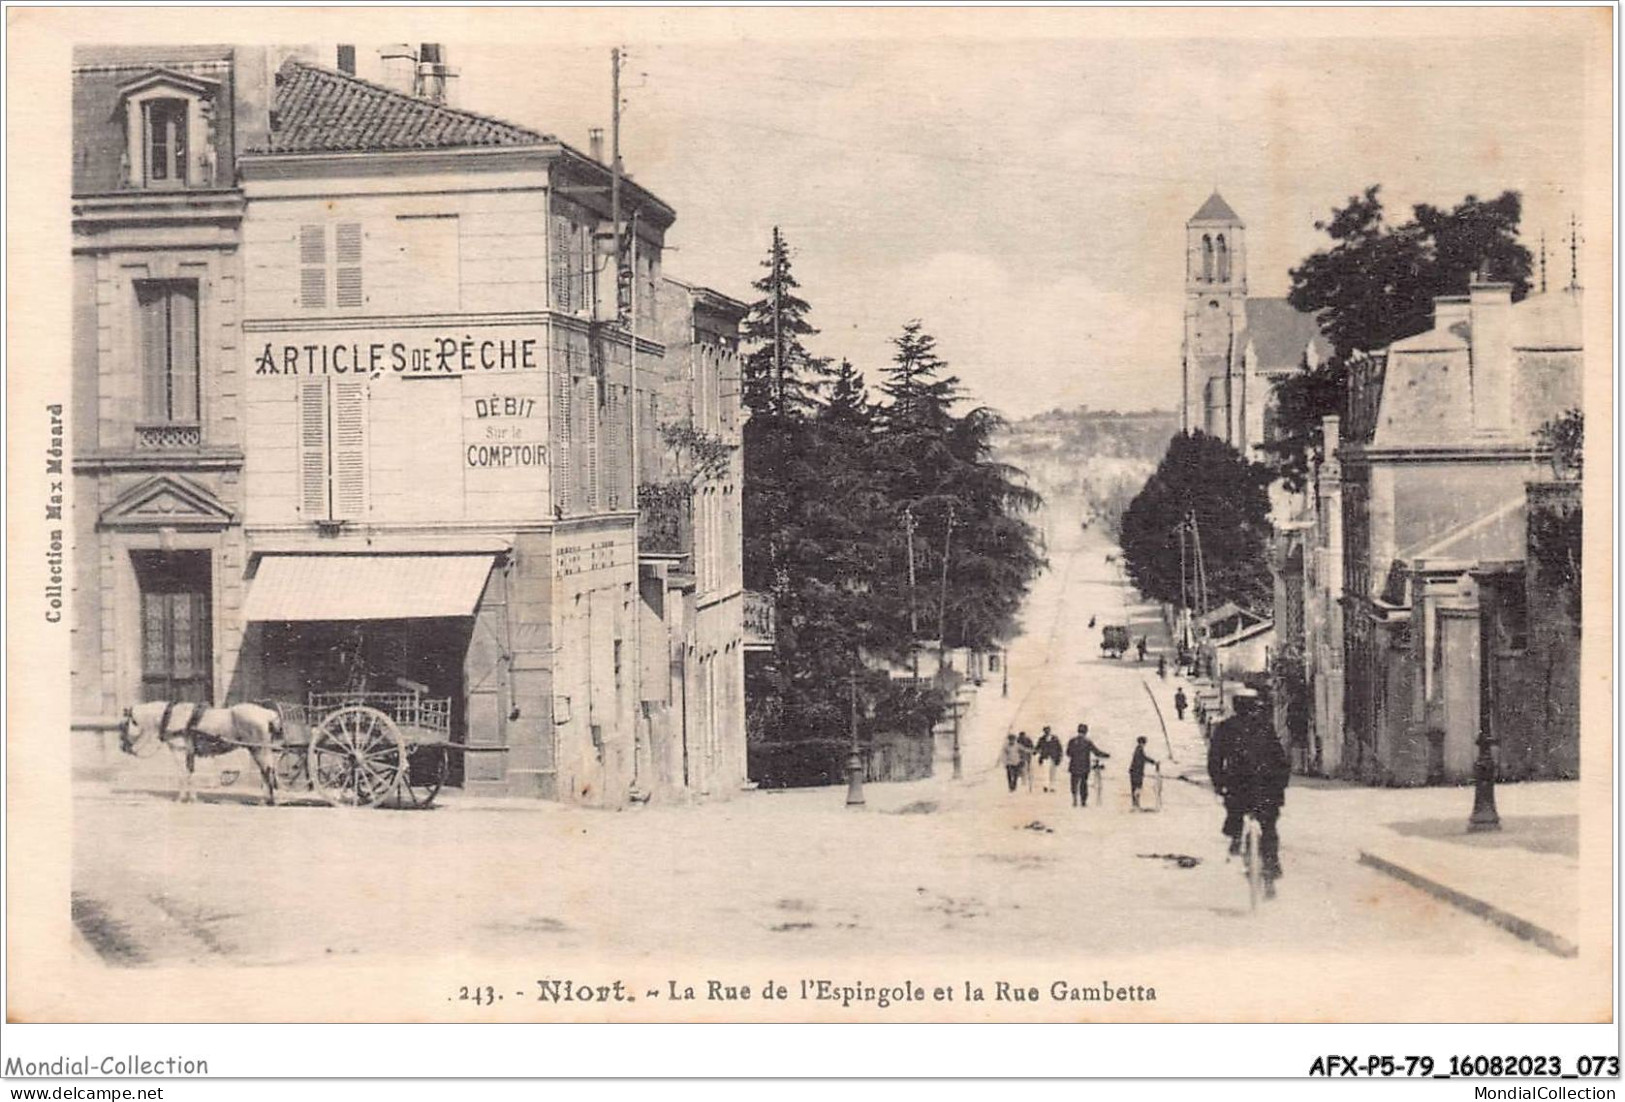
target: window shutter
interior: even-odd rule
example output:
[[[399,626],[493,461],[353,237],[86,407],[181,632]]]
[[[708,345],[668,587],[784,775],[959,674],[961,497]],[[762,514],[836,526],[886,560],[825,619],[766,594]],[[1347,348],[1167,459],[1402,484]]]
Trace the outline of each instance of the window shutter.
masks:
[[[322,308],[326,306],[326,270],[325,225],[301,225],[299,238],[300,254],[300,306],[306,308]]]
[[[362,279],[362,228],[360,223],[339,223],[335,229],[336,291],[336,303],[338,307],[360,308],[364,301]]]
[[[599,422],[603,412],[598,399],[599,380],[591,376],[583,380],[587,400],[585,414],[586,446],[586,503],[588,511],[595,511],[601,507],[599,449],[600,439]]]
[[[299,469],[301,512],[307,520],[328,518],[327,381],[323,378],[306,378],[299,381],[300,425]]]
[[[554,309],[567,313],[574,309],[571,293],[571,239],[573,228],[571,221],[566,217],[555,214],[551,218],[549,279]]]
[[[194,282],[170,284],[168,291],[170,339],[170,373],[169,420],[180,422],[197,422],[200,418],[199,408],[198,285]]]
[[[142,416],[149,421],[163,421],[168,419],[168,338],[167,299],[161,284],[137,283],[136,288],[141,355],[141,370],[143,390]]]
[[[603,460],[604,474],[604,504],[609,510],[620,509],[621,473],[624,442],[621,421],[622,401],[619,388],[606,380],[604,384],[605,396],[603,411],[606,443]]]
[[[333,415],[332,419],[333,515],[334,519],[361,519],[365,517],[367,503],[366,482],[366,379],[337,378],[332,381]]]
[[[551,453],[554,457],[551,479],[556,512],[562,515],[569,513],[572,506],[571,497],[572,458],[571,454],[572,400],[569,368],[560,349],[555,349],[556,361],[552,367],[554,382],[552,402],[553,446]]]

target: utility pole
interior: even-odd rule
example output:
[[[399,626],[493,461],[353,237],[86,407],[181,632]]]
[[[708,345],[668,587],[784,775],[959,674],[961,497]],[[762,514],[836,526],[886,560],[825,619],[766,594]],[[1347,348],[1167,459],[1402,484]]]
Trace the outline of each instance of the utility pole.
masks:
[[[846,800],[846,807],[862,807],[865,803],[863,788],[864,765],[860,747],[856,673],[857,669],[857,660],[855,655],[849,674],[850,716],[851,748],[848,762],[849,788]]]
[[[910,629],[910,652],[913,678],[917,683],[919,676],[918,649],[918,630],[915,591],[916,582],[913,537],[915,522],[911,506],[906,506],[904,512],[904,516],[908,577],[908,605]]]
[[[1571,212],[1571,232],[1570,237],[1571,271],[1569,290],[1578,290],[1580,286],[1578,282],[1578,232],[1576,216]]]
[[[620,317],[622,312],[621,299],[622,234],[620,200],[622,165],[620,149],[620,127],[622,104],[620,91],[621,51],[618,47],[611,50],[612,68],[612,133],[611,168],[611,212],[615,273],[616,316]]]
[[[1545,231],[1542,230],[1540,238],[1540,252],[1539,256],[1540,268],[1540,290],[1543,295],[1547,292],[1547,252]]]
[[[945,686],[947,682],[946,643],[946,601],[951,538],[955,517],[955,505],[950,502],[945,533],[944,554],[941,578],[939,609],[939,664],[938,677]],[[952,758],[952,775],[955,780],[962,779],[962,761],[959,698],[956,690],[952,698],[954,720]]]
[[[630,341],[629,384],[628,391],[631,407],[629,447],[634,587],[638,610],[641,606],[638,557],[640,529],[637,495],[638,476],[637,417],[636,259],[636,233],[634,228],[631,244],[633,270],[627,286],[627,298],[622,298],[623,262],[623,236],[621,194],[623,168],[620,145],[622,102],[620,82],[623,51],[618,46],[611,51],[612,70],[611,211],[615,274],[615,317],[627,327]],[[633,668],[634,706],[632,710],[633,768],[632,787],[637,789],[641,776],[641,758],[640,717],[643,711],[641,631],[633,631]],[[606,373],[604,387],[612,385]]]

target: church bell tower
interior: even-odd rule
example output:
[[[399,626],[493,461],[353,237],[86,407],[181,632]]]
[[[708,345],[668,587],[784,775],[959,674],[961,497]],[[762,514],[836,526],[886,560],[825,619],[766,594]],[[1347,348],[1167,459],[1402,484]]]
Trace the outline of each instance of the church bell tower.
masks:
[[[1186,290],[1183,356],[1182,430],[1206,432],[1240,448],[1243,429],[1240,420],[1245,401],[1240,341],[1245,327],[1246,302],[1245,225],[1216,190],[1187,222],[1186,247]]]

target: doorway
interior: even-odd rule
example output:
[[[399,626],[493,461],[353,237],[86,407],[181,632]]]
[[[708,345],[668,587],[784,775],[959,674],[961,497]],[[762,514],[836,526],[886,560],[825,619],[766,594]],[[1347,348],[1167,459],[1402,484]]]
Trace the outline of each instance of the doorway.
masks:
[[[141,698],[145,701],[179,701],[213,704],[211,561],[209,551],[131,551],[131,556],[140,593],[141,653]]]

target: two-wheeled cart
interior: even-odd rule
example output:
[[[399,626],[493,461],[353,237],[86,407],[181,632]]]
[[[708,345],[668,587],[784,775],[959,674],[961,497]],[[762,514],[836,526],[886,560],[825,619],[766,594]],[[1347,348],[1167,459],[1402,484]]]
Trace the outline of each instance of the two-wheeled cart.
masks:
[[[333,806],[426,808],[431,805],[449,775],[450,755],[470,748],[450,741],[451,698],[427,697],[417,691],[310,692],[305,703],[272,702],[282,720],[283,740],[278,746],[277,775],[279,786],[307,788]]]

